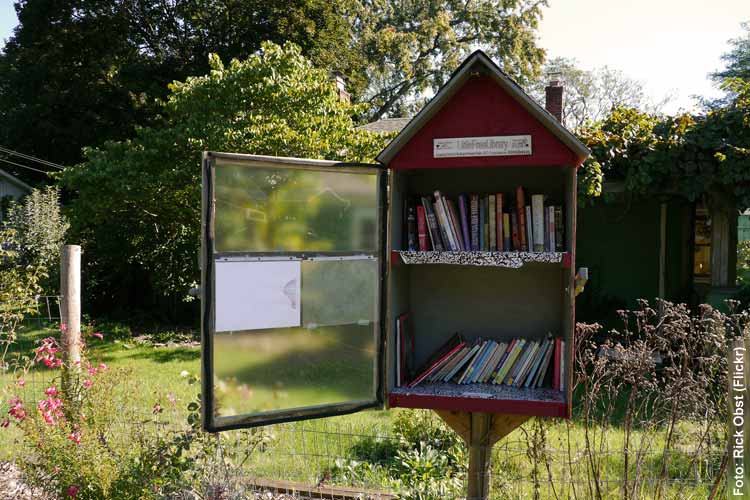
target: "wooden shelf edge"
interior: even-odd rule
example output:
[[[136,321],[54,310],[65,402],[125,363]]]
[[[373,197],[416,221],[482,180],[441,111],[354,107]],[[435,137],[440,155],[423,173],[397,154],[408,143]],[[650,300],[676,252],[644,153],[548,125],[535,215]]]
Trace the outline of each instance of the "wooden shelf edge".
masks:
[[[569,418],[567,404],[563,402],[555,402],[520,400],[498,400],[482,398],[405,394],[389,393],[389,407],[393,407],[475,412],[551,417]]]

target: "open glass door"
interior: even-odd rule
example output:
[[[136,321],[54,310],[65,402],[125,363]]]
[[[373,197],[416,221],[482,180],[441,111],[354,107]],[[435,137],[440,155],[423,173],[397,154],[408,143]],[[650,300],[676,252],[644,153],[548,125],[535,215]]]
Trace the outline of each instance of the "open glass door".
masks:
[[[203,161],[202,292],[202,366],[203,426],[210,432],[354,412],[383,405],[383,348],[384,230],[386,214],[385,172],[381,167],[302,159],[205,152]]]

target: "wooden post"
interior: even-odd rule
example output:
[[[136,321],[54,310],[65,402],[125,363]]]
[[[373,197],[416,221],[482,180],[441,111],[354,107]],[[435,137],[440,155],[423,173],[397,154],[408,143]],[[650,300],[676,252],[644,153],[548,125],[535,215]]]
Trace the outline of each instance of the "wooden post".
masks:
[[[80,362],[81,332],[81,294],[80,277],[81,247],[77,245],[66,245],[62,247],[61,258],[61,267],[60,271],[61,279],[60,289],[61,293],[61,325],[64,325],[62,333],[62,345],[66,362],[71,366],[75,366],[75,362]]]
[[[471,413],[470,436],[468,444],[469,459],[467,500],[484,500],[488,498],[490,482],[490,464],[492,445],[491,439],[492,415],[485,413]]]

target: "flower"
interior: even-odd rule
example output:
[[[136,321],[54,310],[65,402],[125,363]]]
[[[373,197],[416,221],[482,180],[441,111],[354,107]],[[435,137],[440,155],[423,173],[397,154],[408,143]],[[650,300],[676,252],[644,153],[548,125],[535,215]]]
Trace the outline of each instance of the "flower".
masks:
[[[93,381],[90,379],[86,379],[83,383],[84,387],[88,388],[92,386],[93,385]]]
[[[67,331],[67,324],[65,323],[61,323],[60,327],[60,331],[64,333]]]
[[[51,386],[44,391],[45,394],[49,396],[56,396],[57,394],[57,390],[55,386]]]
[[[14,397],[9,400],[10,409],[8,414],[13,417],[20,421],[24,420],[26,416],[26,412],[23,407],[23,403],[21,399],[17,397]]]
[[[180,377],[185,378],[189,376],[190,375],[188,371],[186,370],[184,370],[180,372]]]
[[[81,435],[79,431],[74,431],[69,435],[68,439],[75,443],[76,444],[80,444],[81,440]]]
[[[49,396],[47,399],[39,401],[37,406],[44,420],[47,425],[55,425],[57,419],[63,418],[64,414],[61,408],[63,403],[60,399]]]
[[[103,334],[99,332],[94,332],[96,333],[92,333],[92,336],[97,338],[101,340],[103,340]]]
[[[109,368],[108,367],[105,363],[100,363],[98,367],[99,370],[101,371],[105,371]]]
[[[80,486],[76,485],[72,485],[66,490],[66,494],[71,498],[75,498],[77,496],[79,489],[80,491]]]
[[[21,378],[20,378],[16,381],[16,385],[19,387],[23,387],[27,384],[26,383],[25,379]]]
[[[60,367],[62,364],[62,360],[56,356],[60,350],[59,345],[54,337],[48,337],[43,339],[40,346],[35,351],[36,355],[34,361],[37,362],[42,362],[49,368]]]

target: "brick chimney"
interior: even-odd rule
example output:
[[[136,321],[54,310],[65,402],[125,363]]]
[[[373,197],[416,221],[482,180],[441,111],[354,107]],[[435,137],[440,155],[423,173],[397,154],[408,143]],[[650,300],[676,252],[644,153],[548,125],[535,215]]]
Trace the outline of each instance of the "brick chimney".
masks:
[[[330,74],[330,81],[334,83],[338,95],[340,100],[349,103],[351,102],[350,98],[350,94],[346,90],[346,81],[344,75],[337,71],[335,71]]]
[[[563,123],[563,94],[564,88],[559,76],[552,76],[552,77],[549,83],[545,88],[545,109],[552,114],[559,122]]]

